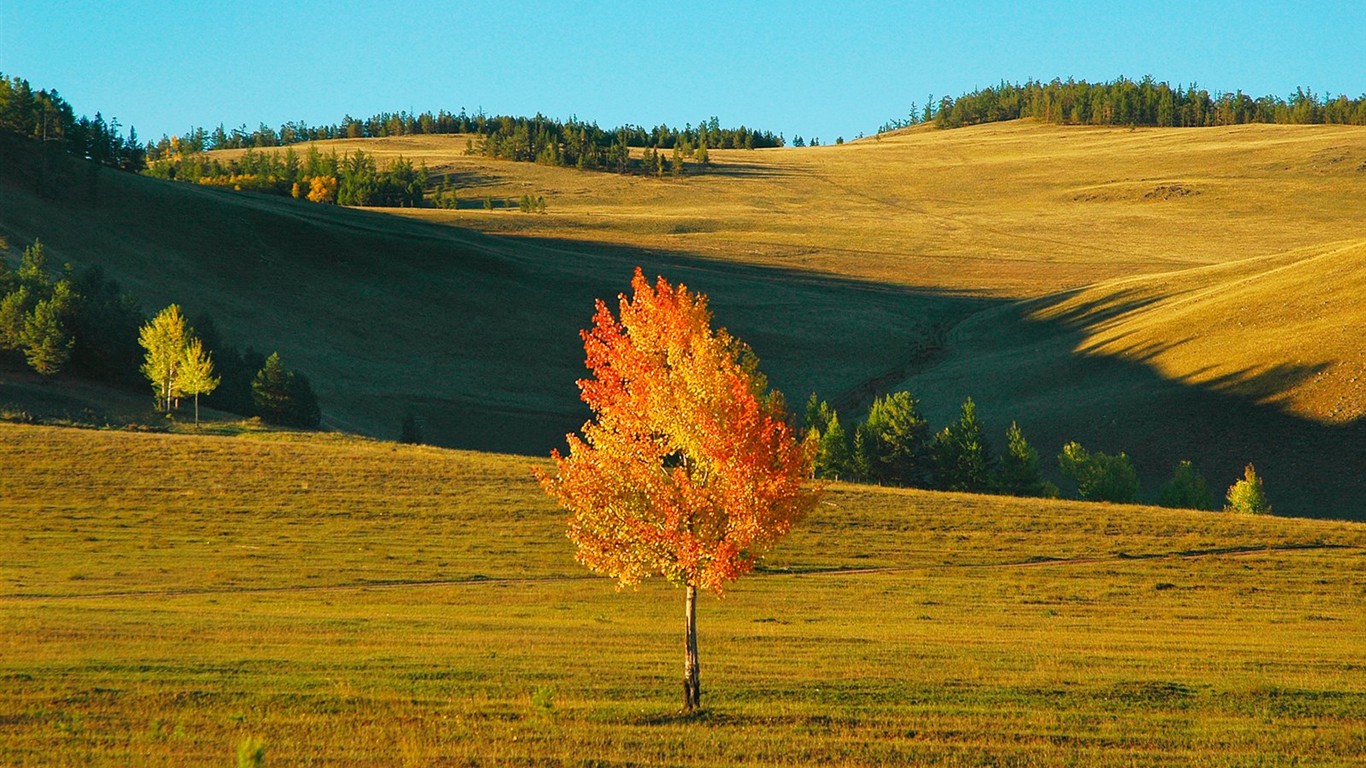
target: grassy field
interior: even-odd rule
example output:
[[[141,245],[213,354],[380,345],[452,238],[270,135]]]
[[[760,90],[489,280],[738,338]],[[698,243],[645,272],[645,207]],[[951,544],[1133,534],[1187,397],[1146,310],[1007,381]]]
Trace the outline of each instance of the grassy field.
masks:
[[[272,765],[1023,765],[1168,766],[1360,765],[1366,752],[1366,526],[1355,524],[833,486],[824,504],[781,545],[763,569],[700,607],[705,714],[678,716],[682,595],[661,583],[623,594],[574,564],[560,514],[534,486],[527,459],[319,436],[272,433],[217,438],[0,425],[0,618],[0,765],[226,765],[248,735],[262,738]]]
[[[709,173],[677,179],[621,176],[466,156],[464,136],[430,136],[324,142],[323,149],[417,159],[461,189],[460,209],[345,210],[288,200],[99,173],[93,199],[47,200],[9,183],[0,230],[12,249],[42,236],[56,260],[102,264],[154,309],[174,301],[211,313],[234,342],[280,352],[314,381],[329,427],[392,438],[407,413],[423,419],[427,440],[449,446],[544,455],[585,418],[573,383],[582,371],[577,331],[587,323],[593,298],[615,296],[638,263],[711,295],[717,320],[754,346],[773,382],[797,403],[815,390],[854,417],[875,394],[906,387],[918,394],[936,430],[970,394],[997,442],[1016,419],[1052,469],[1052,458],[1067,440],[1132,456],[1143,479],[1142,498],[1153,499],[1180,459],[1192,459],[1217,491],[1235,480],[1249,460],[1265,475],[1278,513],[1366,519],[1366,356],[1354,330],[1365,326],[1366,244],[1360,229],[1360,202],[1366,192],[1366,128],[1338,126],[1243,126],[1202,129],[1119,129],[1057,126],[1021,121],[951,131],[917,130],[835,146],[754,151],[716,150]],[[514,199],[528,193],[547,197],[547,215],[482,209],[481,198]],[[0,394],[17,401],[51,394],[3,379]]]

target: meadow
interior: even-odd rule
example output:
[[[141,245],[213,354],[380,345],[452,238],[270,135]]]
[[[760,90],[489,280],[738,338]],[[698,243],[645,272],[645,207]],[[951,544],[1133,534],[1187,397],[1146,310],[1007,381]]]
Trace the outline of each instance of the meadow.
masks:
[[[704,713],[685,718],[680,711],[682,595],[658,582],[624,593],[574,563],[561,516],[529,475],[536,459],[392,444],[340,436],[247,431],[236,437],[125,433],[0,424],[0,617],[0,763],[11,765],[226,765],[246,737],[262,738],[270,765],[1089,765],[1360,765],[1366,750],[1366,527],[1361,524],[933,493],[838,484],[756,572],[699,606]]]
[[[153,310],[178,301],[193,315],[206,310],[234,344],[281,352],[287,364],[310,375],[330,428],[392,439],[408,413],[424,421],[426,439],[445,446],[543,455],[586,418],[573,383],[583,370],[577,331],[589,321],[593,299],[616,296],[637,264],[710,295],[717,320],[755,348],[772,382],[797,404],[816,391],[852,422],[874,395],[905,387],[918,395],[934,429],[947,423],[970,394],[994,440],[1016,419],[1050,468],[1065,441],[1132,456],[1143,483],[1140,498],[1153,499],[1180,459],[1191,459],[1216,490],[1228,486],[1251,461],[1265,476],[1278,513],[1357,519],[1365,513],[1366,356],[1352,331],[1364,322],[1359,298],[1366,276],[1358,213],[1366,178],[1366,130],[1359,127],[1255,125],[1200,129],[1093,128],[1018,121],[956,130],[911,129],[833,147],[714,151],[708,172],[676,179],[619,175],[467,156],[464,136],[418,136],[321,142],[320,149],[416,160],[460,190],[461,208],[357,210],[101,172],[68,200],[46,200],[10,183],[1,231],[12,251],[41,236],[57,261],[102,265]],[[53,391],[4,376],[1,407],[51,400]],[[503,203],[527,194],[547,199],[546,215],[482,207],[484,196]]]

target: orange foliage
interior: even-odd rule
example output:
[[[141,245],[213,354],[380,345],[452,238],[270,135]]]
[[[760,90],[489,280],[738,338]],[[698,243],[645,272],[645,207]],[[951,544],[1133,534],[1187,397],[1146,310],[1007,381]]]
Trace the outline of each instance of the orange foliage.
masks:
[[[307,196],[308,200],[321,203],[334,203],[339,182],[335,177],[327,176],[319,176],[310,178],[310,190]]]
[[[810,476],[812,455],[788,424],[781,394],[769,390],[750,349],[723,329],[712,332],[706,297],[659,278],[653,289],[638,268],[632,282],[634,298],[619,297],[620,322],[599,299],[592,327],[582,333],[592,378],[579,381],[583,399],[596,414],[579,435],[568,435],[569,456],[554,452],[557,476],[536,472],[545,490],[569,510],[568,537],[576,543],[578,561],[629,586],[655,574],[676,583],[722,592],[723,584],[751,570],[756,557],[791,528],[794,521],[814,504],[819,490],[802,486]]]

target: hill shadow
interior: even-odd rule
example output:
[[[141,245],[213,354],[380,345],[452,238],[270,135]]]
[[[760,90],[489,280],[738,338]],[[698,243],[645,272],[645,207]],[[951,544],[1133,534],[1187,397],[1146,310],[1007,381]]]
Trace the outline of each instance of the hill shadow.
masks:
[[[942,363],[902,382],[920,396],[933,423],[947,423],[964,397],[972,396],[996,446],[1002,445],[1005,427],[1016,420],[1039,453],[1042,466],[1062,486],[1055,459],[1065,441],[1077,440],[1091,450],[1128,453],[1141,477],[1140,499],[1153,502],[1181,459],[1191,460],[1206,477],[1219,503],[1225,488],[1241,477],[1244,464],[1253,462],[1264,479],[1278,515],[1366,520],[1366,421],[1334,425],[1303,418],[1266,399],[1315,377],[1325,366],[1282,363],[1265,368],[1227,371],[1197,383],[1207,368],[1176,379],[1162,375],[1151,362],[1179,341],[1127,349],[1122,356],[1081,351],[1095,326],[1148,303],[1133,295],[1103,309],[1092,307],[1045,320],[1037,318],[1040,301],[1000,306],[954,330]]]
[[[163,182],[102,170],[70,177],[81,194],[53,201],[23,183],[7,182],[0,231],[16,245],[41,236],[57,263],[98,264],[138,295],[146,309],[180,302],[191,315],[206,310],[234,344],[279,351],[292,366],[309,373],[331,426],[393,439],[408,412],[422,418],[426,440],[442,445],[544,456],[588,418],[574,381],[584,375],[580,329],[589,324],[595,300],[624,292],[636,265],[708,294],[716,321],[753,346],[771,380],[797,409],[813,390],[840,405],[849,421],[875,396],[904,386],[918,394],[935,430],[953,419],[963,398],[971,394],[997,448],[1010,421],[1017,420],[1051,472],[1062,443],[1076,439],[1094,450],[1129,452],[1143,479],[1143,497],[1152,499],[1179,459],[1192,459],[1217,493],[1241,475],[1242,464],[1255,461],[1278,513],[1366,520],[1366,424],[1329,425],[1307,420],[1262,401],[1267,393],[1316,374],[1315,367],[1284,364],[1268,370],[1225,372],[1204,385],[1165,378],[1148,362],[1161,348],[1136,349],[1132,359],[1081,352],[1089,329],[1151,301],[1136,292],[1041,321],[1038,302],[1019,303],[958,292],[915,290],[815,272],[728,262],[680,250],[635,248],[594,241],[487,234],[389,214]]]

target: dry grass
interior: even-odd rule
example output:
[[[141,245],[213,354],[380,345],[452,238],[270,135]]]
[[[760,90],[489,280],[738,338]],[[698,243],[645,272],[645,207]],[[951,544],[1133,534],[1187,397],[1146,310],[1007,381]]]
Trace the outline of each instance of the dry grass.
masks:
[[[1356,765],[1366,751],[1365,530],[1362,525],[842,487],[780,547],[765,569],[701,608],[705,713],[696,719],[675,715],[682,598],[663,584],[624,594],[574,565],[560,516],[534,486],[524,459],[331,438],[271,434],[232,438],[121,434],[0,425],[0,544],[7,554],[0,569],[0,764],[223,765],[247,734],[263,737],[270,765],[888,764],[965,765]]]
[[[577,332],[588,320],[592,298],[614,296],[637,263],[712,295],[718,322],[753,344],[773,381],[797,402],[814,390],[846,407],[845,420],[875,393],[902,386],[919,393],[935,426],[946,424],[965,395],[974,395],[994,436],[1017,419],[1048,464],[1067,439],[1134,456],[1151,499],[1179,459],[1192,458],[1219,492],[1252,460],[1265,472],[1279,512],[1362,517],[1366,504],[1366,423],[1361,419],[1366,362],[1352,332],[1363,325],[1360,202],[1366,181],[1366,129],[1340,126],[1244,126],[1203,129],[1112,129],[1042,125],[1026,121],[951,131],[922,130],[821,148],[715,152],[712,173],[680,179],[627,177],[465,156],[466,137],[408,137],[323,143],[323,148],[412,158],[451,178],[471,207],[459,210],[356,211],[103,174],[94,204],[53,204],[12,189],[0,233],[14,246],[41,235],[59,260],[103,263],[154,308],[173,301],[212,312],[231,339],[283,351],[286,360],[311,375],[331,427],[393,438],[408,411],[426,420],[426,437],[441,444],[543,454],[585,418],[572,383],[582,372]],[[526,194],[547,196],[547,216],[484,210],[474,201]]]
[[[545,194],[551,211],[547,216],[513,216],[479,209],[415,212],[421,218],[478,229],[681,251],[727,260],[803,269],[934,290],[983,292],[1013,298],[1047,294],[1108,279],[1265,256],[1349,237],[1359,229],[1360,199],[1366,184],[1366,129],[1344,126],[1240,126],[1204,129],[1118,129],[1058,126],[1018,121],[951,131],[916,131],[837,146],[750,151],[715,150],[712,172],[680,180],[624,177],[465,156],[465,136],[418,136],[318,143],[322,151],[361,149],[385,159],[403,155],[451,177],[469,200]]]

